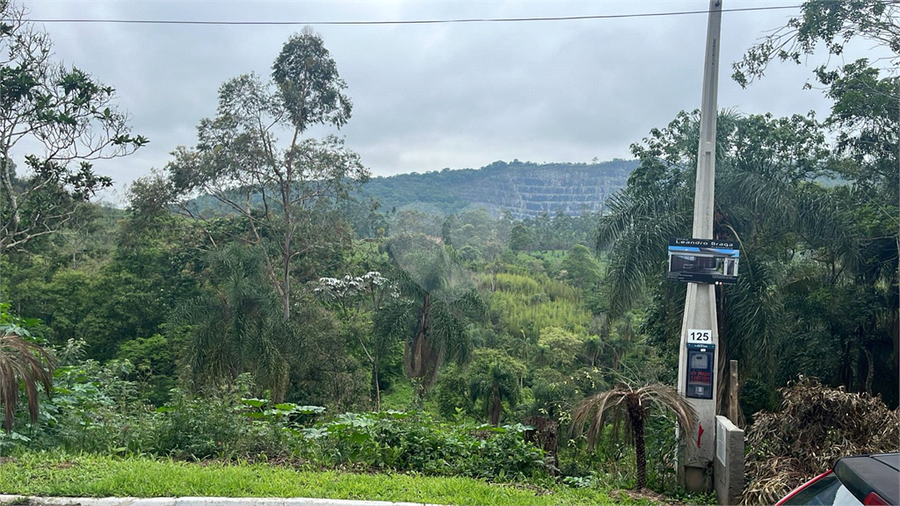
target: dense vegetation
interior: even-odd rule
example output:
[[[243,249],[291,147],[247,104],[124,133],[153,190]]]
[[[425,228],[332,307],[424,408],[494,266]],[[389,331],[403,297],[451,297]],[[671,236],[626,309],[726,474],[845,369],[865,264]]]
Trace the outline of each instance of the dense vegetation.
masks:
[[[295,463],[317,469],[403,472],[546,484],[557,479],[574,487],[633,486],[631,450],[604,424],[573,426],[591,407],[581,402],[607,392],[641,392],[639,385],[674,384],[684,286],[664,282],[666,243],[670,237],[689,237],[699,113],[684,112],[631,147],[638,165],[600,213],[540,212],[524,219],[479,208],[437,215],[414,209],[382,209],[356,199],[370,177],[358,156],[338,138],[304,139],[308,125],[341,126],[350,119],[351,103],[321,38],[307,30],[289,39],[274,64],[271,80],[248,74],[222,84],[216,117],[201,120],[196,147],[178,149],[166,169],[132,185],[128,209],[112,209],[87,202],[92,190],[107,183],[76,157],[29,161],[30,172],[16,173],[3,144],[3,238],[0,243],[4,426],[0,450],[23,456],[42,450],[183,459]],[[816,73],[834,104],[830,117],[721,114],[718,123],[716,237],[741,244],[741,276],[737,285],[718,288],[722,359],[739,359],[743,425],[780,408],[780,388],[802,376],[884,401],[891,410],[898,406],[898,147],[897,77],[886,77],[864,60]],[[641,420],[648,466],[639,483],[661,490],[674,490],[674,415],[664,409]],[[119,127],[109,145],[114,157],[142,145],[106,107],[106,88],[79,72],[67,86],[83,89],[77,105],[91,111],[81,129]],[[4,111],[18,111],[41,131],[71,125],[44,96],[26,66],[4,66],[35,87],[27,94],[3,80]],[[31,28],[23,21],[0,35],[26,37]],[[230,212],[207,213],[196,204],[200,197]],[[886,5],[874,0],[858,7],[879,16]],[[846,23],[860,22],[840,9],[829,14]],[[319,90],[296,86],[314,73]],[[41,201],[52,203],[55,215],[42,214]],[[449,171],[444,178],[477,176]],[[290,131],[290,143],[275,137]]]

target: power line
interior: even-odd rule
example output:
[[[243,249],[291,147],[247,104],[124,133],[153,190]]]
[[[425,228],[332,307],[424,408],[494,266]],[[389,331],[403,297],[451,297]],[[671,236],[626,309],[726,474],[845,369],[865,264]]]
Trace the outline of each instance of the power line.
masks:
[[[641,18],[708,14],[709,10],[696,10],[694,11],[682,11],[650,13],[541,17],[495,18],[472,18],[420,20],[398,20],[338,21],[215,21],[191,20],[153,20],[145,19],[141,20],[117,19],[44,19],[37,18],[26,20],[37,23],[130,24],[187,25],[340,25],[348,26],[367,25],[416,25],[439,24],[532,22],[541,22]],[[722,12],[742,12],[796,9],[801,5],[778,6],[723,9]]]

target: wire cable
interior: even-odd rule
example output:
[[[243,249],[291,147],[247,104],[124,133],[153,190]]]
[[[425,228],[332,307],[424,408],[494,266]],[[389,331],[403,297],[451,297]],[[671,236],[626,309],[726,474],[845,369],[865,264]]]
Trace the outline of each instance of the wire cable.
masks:
[[[480,18],[396,20],[330,21],[218,21],[188,20],[160,20],[140,19],[136,20],[122,19],[79,19],[75,18],[63,19],[41,18],[31,18],[26,21],[38,23],[70,23],[137,24],[178,25],[308,25],[312,26],[337,25],[349,26],[368,25],[422,25],[445,24],[482,23],[537,22],[548,22],[662,17],[704,14],[708,14],[710,10],[697,10],[691,11],[598,15],[499,18]],[[777,6],[722,9],[722,13],[780,10],[801,8],[800,4],[789,6]]]

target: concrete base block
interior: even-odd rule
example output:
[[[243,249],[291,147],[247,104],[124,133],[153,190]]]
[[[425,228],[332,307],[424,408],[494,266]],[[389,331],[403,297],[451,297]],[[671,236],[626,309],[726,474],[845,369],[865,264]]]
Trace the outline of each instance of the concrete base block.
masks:
[[[714,482],[719,504],[725,505],[739,503],[744,483],[744,431],[736,427],[726,416],[716,416],[716,456],[714,460]]]

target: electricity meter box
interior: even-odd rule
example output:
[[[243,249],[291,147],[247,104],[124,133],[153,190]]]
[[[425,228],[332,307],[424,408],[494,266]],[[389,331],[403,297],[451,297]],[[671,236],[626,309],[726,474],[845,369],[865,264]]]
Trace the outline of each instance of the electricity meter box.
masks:
[[[701,345],[690,343],[687,346],[687,386],[685,396],[690,398],[707,399],[713,399],[713,381],[715,370],[715,346],[710,344],[705,344]]]

